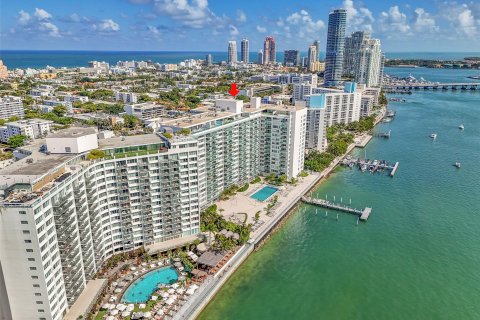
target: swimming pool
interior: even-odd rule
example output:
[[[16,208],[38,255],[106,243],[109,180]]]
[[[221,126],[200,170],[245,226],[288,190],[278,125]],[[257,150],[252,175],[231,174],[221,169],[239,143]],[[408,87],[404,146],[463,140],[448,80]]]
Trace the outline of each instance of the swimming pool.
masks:
[[[279,190],[278,189],[274,187],[270,186],[264,186],[263,188],[251,195],[251,199],[252,198],[259,201],[264,201],[270,197],[275,193]]]
[[[174,267],[165,267],[150,272],[144,275],[129,286],[125,292],[122,298],[122,302],[129,303],[142,303],[148,301],[153,292],[155,291],[160,283],[167,284],[175,283],[178,279],[178,275]]]

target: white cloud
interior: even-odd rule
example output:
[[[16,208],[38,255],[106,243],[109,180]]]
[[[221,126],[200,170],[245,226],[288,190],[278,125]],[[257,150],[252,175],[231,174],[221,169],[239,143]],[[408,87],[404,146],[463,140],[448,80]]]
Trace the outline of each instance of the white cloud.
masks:
[[[247,21],[247,17],[245,13],[241,10],[237,10],[237,21],[241,23],[245,22]]]
[[[208,0],[154,0],[154,6],[157,12],[170,17],[175,20],[182,22],[183,25],[193,28],[202,28],[207,25],[210,25],[216,22],[222,21],[208,8]]]
[[[314,20],[306,10],[301,10],[300,12],[296,12],[287,17],[285,20],[288,24],[297,26],[303,31],[309,33],[316,32],[322,29],[325,25],[322,20]]]
[[[265,27],[263,27],[258,25],[257,24],[256,29],[259,33],[265,33],[267,32],[267,28]]]
[[[101,32],[107,32],[105,33],[112,32],[116,32],[120,30],[120,25],[111,19],[105,19],[100,22],[100,23],[92,25],[94,30],[98,30]]]
[[[235,26],[231,25],[229,25],[229,31],[231,36],[235,36],[239,35],[239,31],[238,30]]]
[[[389,12],[381,12],[380,17],[380,28],[384,31],[400,32],[404,35],[409,34],[411,28],[407,20],[407,16],[401,12],[398,6],[394,6],[389,8]]]
[[[418,8],[414,10],[415,14],[415,20],[413,26],[416,31],[423,32],[430,32],[434,33],[439,31],[439,27],[436,24],[436,22],[434,18],[427,12],[422,8]]]
[[[154,26],[147,26],[147,30],[149,35],[150,36],[154,38],[160,38],[160,37],[162,34],[159,28]]]
[[[362,30],[371,32],[373,29],[372,25],[375,20],[372,13],[368,8],[364,7],[357,8],[355,5],[353,0],[343,0],[343,8],[347,10],[347,26],[352,27],[350,28],[356,29],[361,28]]]
[[[463,36],[464,35],[468,37],[476,40],[479,33],[480,23],[480,6],[476,5],[473,2],[469,4],[463,4],[459,5],[456,3],[451,3],[447,4],[443,9],[443,16],[449,21],[456,33]],[[479,15],[477,20],[475,14]]]
[[[40,30],[48,32],[48,36],[49,35],[52,37],[61,37],[59,29],[56,25],[50,22],[42,22],[39,24],[39,28]]]
[[[18,14],[18,23],[22,25],[24,25],[28,23],[30,21],[31,17],[29,13],[24,11],[25,10],[21,10]]]
[[[43,9],[39,8],[35,8],[34,16],[40,21],[48,20],[53,17],[52,16],[52,15]]]

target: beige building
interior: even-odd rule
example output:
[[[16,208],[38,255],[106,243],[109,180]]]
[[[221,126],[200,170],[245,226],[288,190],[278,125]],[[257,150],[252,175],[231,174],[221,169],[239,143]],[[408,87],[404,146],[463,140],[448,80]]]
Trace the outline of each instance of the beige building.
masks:
[[[8,70],[6,66],[4,65],[2,60],[0,60],[0,79],[4,79],[8,77]]]

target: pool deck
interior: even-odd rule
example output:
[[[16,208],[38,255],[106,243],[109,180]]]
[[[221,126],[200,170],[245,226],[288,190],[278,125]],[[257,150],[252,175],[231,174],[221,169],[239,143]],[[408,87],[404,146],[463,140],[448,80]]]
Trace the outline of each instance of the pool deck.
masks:
[[[255,224],[255,216],[256,212],[261,211],[260,216],[258,226],[255,230],[251,232],[251,238],[255,238],[270,226],[270,221],[274,219],[277,214],[284,211],[286,208],[291,206],[292,202],[297,202],[296,199],[304,194],[310,189],[312,184],[319,180],[320,174],[313,173],[305,177],[301,177],[296,185],[274,186],[279,190],[272,195],[278,195],[278,201],[274,208],[270,211],[273,213],[267,216],[266,207],[270,204],[272,196],[262,202],[251,198],[251,195],[260,190],[267,185],[263,183],[251,184],[248,190],[244,192],[240,192],[228,200],[216,202],[219,210],[218,211],[225,219],[239,223],[243,223],[244,215],[239,213],[247,213],[247,223]]]
[[[85,319],[88,312],[89,313],[95,301],[107,284],[107,279],[97,279],[88,281],[87,285],[78,298],[69,310],[63,319],[66,320],[77,320],[81,316]]]

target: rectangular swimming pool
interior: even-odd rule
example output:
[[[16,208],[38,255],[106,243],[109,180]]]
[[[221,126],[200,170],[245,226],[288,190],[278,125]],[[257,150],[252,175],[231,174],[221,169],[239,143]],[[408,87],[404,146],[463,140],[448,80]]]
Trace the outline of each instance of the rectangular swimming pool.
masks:
[[[254,199],[262,202],[269,198],[275,193],[279,190],[278,189],[274,187],[270,186],[264,186],[263,188],[254,193],[254,194],[250,197]]]

